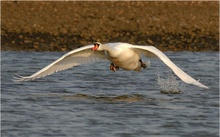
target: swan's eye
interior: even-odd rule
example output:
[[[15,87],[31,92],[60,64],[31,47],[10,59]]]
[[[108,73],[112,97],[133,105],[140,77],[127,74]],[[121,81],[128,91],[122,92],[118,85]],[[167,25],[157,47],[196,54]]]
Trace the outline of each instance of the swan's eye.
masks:
[[[94,46],[99,46],[99,44],[95,43]]]

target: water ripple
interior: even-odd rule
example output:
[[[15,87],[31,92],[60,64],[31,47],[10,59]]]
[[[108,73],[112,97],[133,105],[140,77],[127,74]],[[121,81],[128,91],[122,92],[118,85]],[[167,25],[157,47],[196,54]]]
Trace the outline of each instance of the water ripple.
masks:
[[[114,73],[109,71],[109,63],[98,63],[93,66],[93,64],[81,66],[40,79],[30,82],[15,83],[11,80],[15,72],[24,75],[28,75],[33,73],[46,65],[63,54],[59,52],[9,52],[2,52],[2,70],[1,93],[1,136],[20,136],[24,137],[35,136],[77,136],[82,137],[87,136],[91,137],[114,136],[118,137],[137,136],[141,137],[150,136],[164,137],[195,136],[210,136],[214,137],[219,135],[219,63],[218,52],[206,52],[202,53],[186,52],[166,53],[174,62],[186,72],[210,87],[209,91],[190,85],[185,85],[180,94],[162,94],[156,76],[162,74],[162,79],[166,80],[169,75],[170,71],[161,61],[155,59],[151,59],[151,67],[144,70],[139,73],[130,71],[119,71]],[[178,78],[174,80],[180,84],[180,85],[171,85],[179,88],[182,83]]]

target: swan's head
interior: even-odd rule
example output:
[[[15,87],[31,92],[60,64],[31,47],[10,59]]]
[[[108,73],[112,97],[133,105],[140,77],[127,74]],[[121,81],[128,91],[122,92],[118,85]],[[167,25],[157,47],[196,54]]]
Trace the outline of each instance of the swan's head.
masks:
[[[94,48],[93,46],[92,51],[94,51],[101,50],[101,46],[102,44],[98,42],[95,42],[94,44]]]

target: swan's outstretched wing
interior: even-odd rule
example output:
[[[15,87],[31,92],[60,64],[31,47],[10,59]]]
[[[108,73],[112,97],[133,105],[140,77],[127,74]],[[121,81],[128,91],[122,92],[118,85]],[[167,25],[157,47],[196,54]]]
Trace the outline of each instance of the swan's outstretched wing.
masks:
[[[33,80],[37,78],[43,77],[54,73],[60,71],[71,68],[72,67],[80,65],[94,62],[106,59],[104,51],[103,52],[99,51],[91,51],[93,45],[89,45],[71,51],[67,53],[52,63],[35,73],[30,76],[21,76],[17,75],[17,77],[14,77],[14,81],[26,81]]]
[[[132,50],[133,49],[140,54],[143,54],[147,56],[148,53],[146,52],[150,51],[151,52],[161,59],[167,66],[171,68],[176,75],[182,80],[187,83],[190,84],[196,85],[203,88],[210,88],[202,84],[198,81],[193,78],[187,74],[177,66],[162,52],[156,48],[152,46],[131,46]]]

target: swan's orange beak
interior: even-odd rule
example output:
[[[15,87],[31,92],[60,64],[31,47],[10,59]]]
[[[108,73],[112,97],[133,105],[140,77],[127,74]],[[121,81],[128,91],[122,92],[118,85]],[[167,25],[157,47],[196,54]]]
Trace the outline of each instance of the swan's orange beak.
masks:
[[[96,51],[98,49],[99,45],[98,44],[94,44],[94,48],[93,46],[92,51]]]

